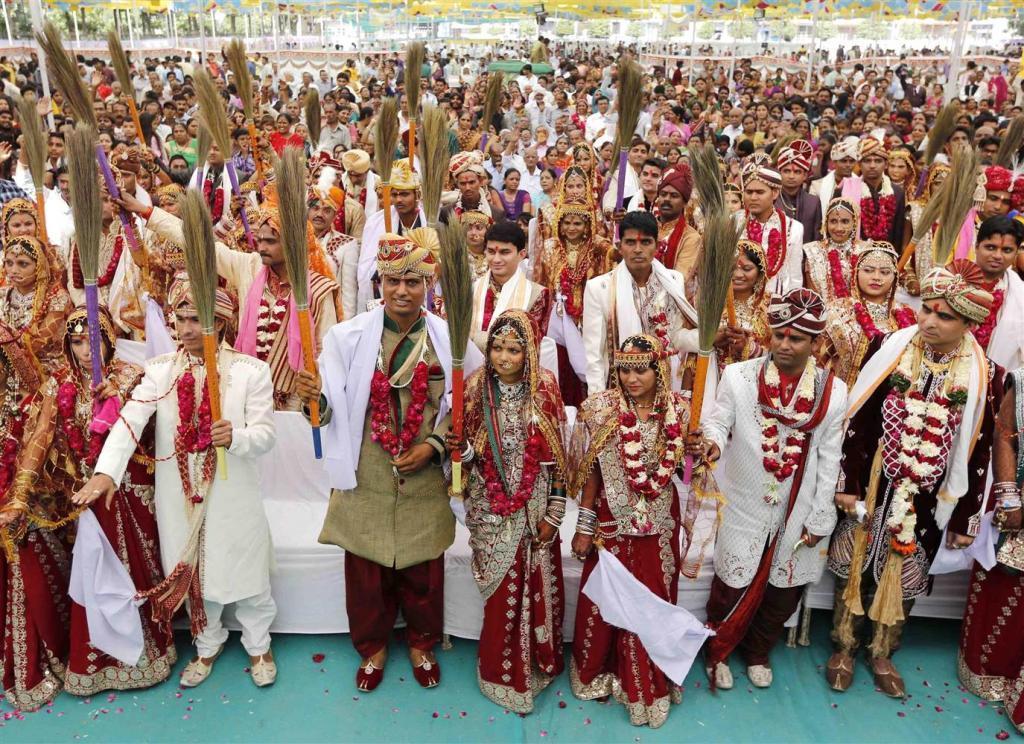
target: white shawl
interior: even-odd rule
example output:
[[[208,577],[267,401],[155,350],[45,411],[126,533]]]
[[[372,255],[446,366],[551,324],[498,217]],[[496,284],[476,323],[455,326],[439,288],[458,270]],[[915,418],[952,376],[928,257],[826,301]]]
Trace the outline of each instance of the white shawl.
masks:
[[[940,530],[945,528],[958,500],[966,493],[968,486],[968,462],[979,435],[985,411],[989,373],[985,354],[971,334],[971,364],[968,381],[968,394],[961,425],[954,434],[945,475],[939,490],[935,518]],[[853,417],[881,384],[885,382],[896,367],[904,350],[919,332],[916,324],[892,333],[863,367],[848,398],[847,422]]]
[[[356,476],[363,440],[363,432],[370,391],[370,385],[380,349],[385,313],[381,306],[332,327],[324,339],[318,363],[325,397],[333,412],[332,418],[323,429],[325,464],[330,486],[342,490],[353,490],[357,485]],[[436,422],[440,422],[449,411],[452,379],[451,351],[447,326],[444,320],[427,312],[426,317],[427,332],[435,354],[445,374],[445,394],[438,411]],[[482,356],[472,343],[468,345],[464,366],[466,377],[482,364]]]
[[[477,279],[474,287],[473,302],[472,333],[477,333],[485,330],[489,331],[501,314],[510,308],[515,309],[528,310],[527,306],[531,291],[531,283],[521,270],[517,270],[512,277],[502,286],[487,328],[483,329],[483,319],[485,303],[491,275],[489,271]]]
[[[1009,372],[1024,364],[1024,282],[1012,268],[1005,272],[1000,288],[1004,290],[1004,297],[987,351],[989,358]]]

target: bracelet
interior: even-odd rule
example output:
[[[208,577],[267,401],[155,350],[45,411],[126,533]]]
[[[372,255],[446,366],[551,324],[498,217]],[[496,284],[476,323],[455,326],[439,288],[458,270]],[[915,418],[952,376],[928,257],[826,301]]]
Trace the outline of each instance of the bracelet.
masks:
[[[562,518],[555,518],[548,514],[543,518],[543,521],[554,527],[556,531],[560,529],[562,522]]]
[[[595,537],[597,529],[597,515],[596,511],[584,507],[580,507],[576,528],[576,533]]]

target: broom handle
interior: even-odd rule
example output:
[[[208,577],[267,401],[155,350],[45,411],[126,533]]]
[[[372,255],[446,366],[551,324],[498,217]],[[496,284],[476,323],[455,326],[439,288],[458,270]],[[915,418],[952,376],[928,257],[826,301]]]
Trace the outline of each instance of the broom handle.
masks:
[[[250,252],[254,253],[256,249],[254,237],[252,233],[248,218],[243,203],[240,213],[245,235]],[[233,164],[229,158],[226,162],[229,178],[232,187],[233,195],[240,195],[239,184],[236,170]],[[229,212],[230,214],[230,205],[228,205]]]
[[[408,158],[410,171],[415,171],[414,161],[415,157],[416,120],[410,111],[409,131],[408,129],[409,135]]]
[[[262,186],[263,176],[263,171],[262,160],[259,155],[258,149],[257,134],[255,125],[252,121],[248,121],[247,127],[250,138],[250,144],[252,155],[254,160],[255,174],[254,174],[258,185]]]
[[[727,323],[730,328],[736,328],[737,322],[735,303],[733,291],[731,283],[730,284],[727,295],[726,305],[727,319]]]
[[[301,344],[303,353],[305,370],[315,374],[315,367],[313,355],[312,330],[311,318],[308,307],[297,307]],[[312,400],[309,405],[315,458],[322,459],[323,455],[320,428],[320,419],[319,400]]]
[[[120,192],[113,175],[106,154],[101,145],[97,144],[95,148],[97,158],[108,192],[112,199],[120,200]],[[118,215],[133,254],[138,255],[140,248],[131,218],[127,211],[117,208]]]
[[[390,183],[386,182],[382,186],[382,207],[384,215],[385,232],[390,233],[392,232],[391,197],[391,187]]]
[[[488,132],[486,130],[486,123],[485,125],[485,131],[482,133],[480,145],[480,151],[486,155],[487,150],[486,149],[488,136]]]
[[[688,427],[689,432],[695,431],[700,426],[700,413],[703,403],[704,391],[710,358],[710,352],[699,351],[698,355],[695,373],[693,390],[691,398],[690,415]],[[693,462],[692,456],[686,455],[683,481],[684,485],[689,485],[691,481]]]
[[[100,385],[103,379],[100,326],[99,325],[99,296],[98,287],[95,280],[91,283],[85,283],[84,288],[86,300],[86,306],[88,326],[88,336],[91,359],[91,381],[94,388]]]
[[[204,359],[207,375],[207,387],[209,392],[211,415],[211,420],[215,422],[221,420],[221,409],[219,393],[219,373],[217,365],[217,340],[215,332],[203,332],[203,347]],[[227,468],[224,447],[217,447],[218,474],[222,480],[227,479]]]
[[[916,241],[912,239],[903,251],[897,265],[897,274],[903,271],[907,264],[913,256],[916,248]]]
[[[38,217],[38,229],[41,242],[45,245],[48,245],[48,238],[46,226],[45,213],[44,196],[41,184],[36,190],[36,201]]]
[[[616,212],[622,210],[624,201],[624,193],[628,151],[627,147],[620,147],[619,159],[617,177],[617,188],[615,206]],[[614,232],[616,242],[620,238],[619,223],[616,222]]]
[[[136,128],[137,138],[141,146],[145,147],[149,147],[149,144],[144,141],[140,118],[134,97],[134,96],[126,92],[125,96],[129,110],[130,115]]]
[[[464,391],[464,377],[463,364],[461,360],[457,365],[453,359],[452,378],[452,429],[456,439],[461,439],[463,431]],[[462,493],[462,472],[461,451],[457,450],[451,453],[452,469],[452,492],[457,495]]]

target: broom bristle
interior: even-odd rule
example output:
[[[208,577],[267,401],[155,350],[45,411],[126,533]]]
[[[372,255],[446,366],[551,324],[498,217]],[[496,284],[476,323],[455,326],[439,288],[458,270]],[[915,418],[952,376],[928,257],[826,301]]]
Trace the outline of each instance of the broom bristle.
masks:
[[[44,184],[45,163],[46,155],[46,135],[36,109],[37,100],[32,93],[23,97],[18,97],[17,102],[18,116],[23,139],[23,145],[29,170],[36,189],[42,189]]]
[[[482,118],[479,123],[480,129],[483,134],[489,133],[494,118],[500,105],[504,89],[504,76],[502,72],[498,71],[489,74],[489,78],[487,84]]]
[[[202,167],[206,162],[211,142],[210,134],[205,126],[199,126],[197,134],[197,168]]]
[[[310,141],[315,152],[319,149],[319,145],[321,133],[321,110],[319,92],[315,87],[310,87],[307,92],[305,102],[304,113]]]
[[[616,106],[618,111],[615,152],[619,152],[622,147],[629,147],[638,123],[642,100],[642,72],[638,65],[625,55],[618,63]]]
[[[209,131],[211,142],[217,145],[225,159],[231,158],[231,143],[227,115],[223,102],[210,75],[204,70],[196,70],[194,77],[196,93],[199,104],[199,114],[201,126]]]
[[[85,82],[79,74],[76,61],[65,49],[60,33],[51,22],[45,22],[41,33],[36,32],[35,36],[47,59],[47,63],[52,79],[52,85],[62,93],[67,105],[76,120],[91,126],[96,127],[96,116],[93,107],[93,96]]]
[[[441,195],[448,172],[449,157],[447,120],[443,111],[435,106],[425,106],[423,113],[423,146],[420,153],[422,160],[422,204],[429,225],[435,226],[439,218]]]
[[[308,308],[308,251],[306,241],[307,210],[306,205],[306,171],[304,154],[298,147],[288,146],[284,151],[277,173],[276,185],[281,227],[281,240],[285,264],[296,305],[300,309]]]
[[[977,185],[977,177],[978,161],[976,152],[971,147],[954,150],[950,175],[942,187],[948,194],[943,203],[943,211],[940,217],[940,223],[935,235],[932,248],[936,266],[944,266],[954,251],[962,225],[974,203],[974,195]]]
[[[951,102],[946,104],[939,112],[928,134],[928,144],[925,151],[924,161],[926,166],[930,166],[949,138],[956,126],[955,122],[958,111],[958,106]]]
[[[212,332],[215,326],[215,300],[218,283],[214,237],[210,213],[198,189],[187,189],[180,205],[180,212],[184,241],[185,261],[197,314],[205,332]]]
[[[420,96],[420,87],[422,75],[422,68],[425,56],[425,45],[421,42],[412,42],[407,45],[405,71],[405,88],[407,104],[407,115],[410,121],[416,118],[419,106]]]
[[[915,244],[919,243],[939,219],[944,211],[949,192],[947,186],[949,182],[948,176],[931,195],[924,207],[913,230],[912,239]]]
[[[698,292],[697,302],[699,347],[702,353],[711,353],[727,299],[735,262],[737,237],[738,233],[736,222],[724,207],[705,212],[704,248],[699,257],[697,268]]]
[[[725,211],[724,189],[719,168],[717,154],[713,146],[709,143],[703,145],[695,143],[689,146],[690,159],[690,166],[693,177],[694,186],[697,191],[699,203],[704,214],[710,214]]]
[[[121,83],[122,93],[125,97],[130,97],[134,101],[134,91],[128,58],[120,39],[116,32],[112,30],[107,35],[108,48],[111,56],[112,67],[114,67],[117,80]]]
[[[777,163],[782,150],[789,146],[792,142],[796,141],[797,137],[794,133],[789,133],[779,139],[771,153],[771,159],[773,163]]]
[[[399,135],[398,102],[396,98],[391,97],[383,99],[377,119],[374,141],[374,153],[377,172],[383,183],[389,182],[392,170],[394,155],[397,146]]]
[[[1012,121],[1000,143],[996,158],[995,163],[1005,168],[1013,168],[1013,161],[1024,142],[1024,115],[1018,115]]]
[[[95,284],[98,276],[99,253],[102,229],[102,204],[98,166],[95,154],[96,131],[87,124],[80,123],[68,134],[66,145],[72,218],[75,230],[75,237],[82,274],[86,284]]]
[[[453,359],[453,363],[460,363],[465,357],[472,321],[472,303],[473,283],[469,260],[466,236],[460,223],[447,224],[437,227],[440,246],[440,280],[444,299]]]
[[[229,43],[226,50],[226,57],[229,68],[233,73],[246,120],[252,121],[254,117],[254,94],[252,80],[249,70],[245,44],[240,39],[233,39]]]

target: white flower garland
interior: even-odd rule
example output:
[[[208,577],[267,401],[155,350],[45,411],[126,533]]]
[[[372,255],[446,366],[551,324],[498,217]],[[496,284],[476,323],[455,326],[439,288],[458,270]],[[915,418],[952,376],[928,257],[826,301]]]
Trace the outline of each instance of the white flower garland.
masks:
[[[779,503],[780,484],[792,476],[808,434],[794,429],[787,437],[780,456],[779,437],[779,421],[768,413],[762,405],[760,409],[761,415],[762,452],[764,452],[763,465],[773,476],[768,482],[764,498],[767,504],[775,505]],[[812,356],[808,361],[789,406],[781,405],[781,380],[777,366],[769,359],[766,364],[764,378],[771,407],[796,417],[813,409],[815,394],[815,363]]]

